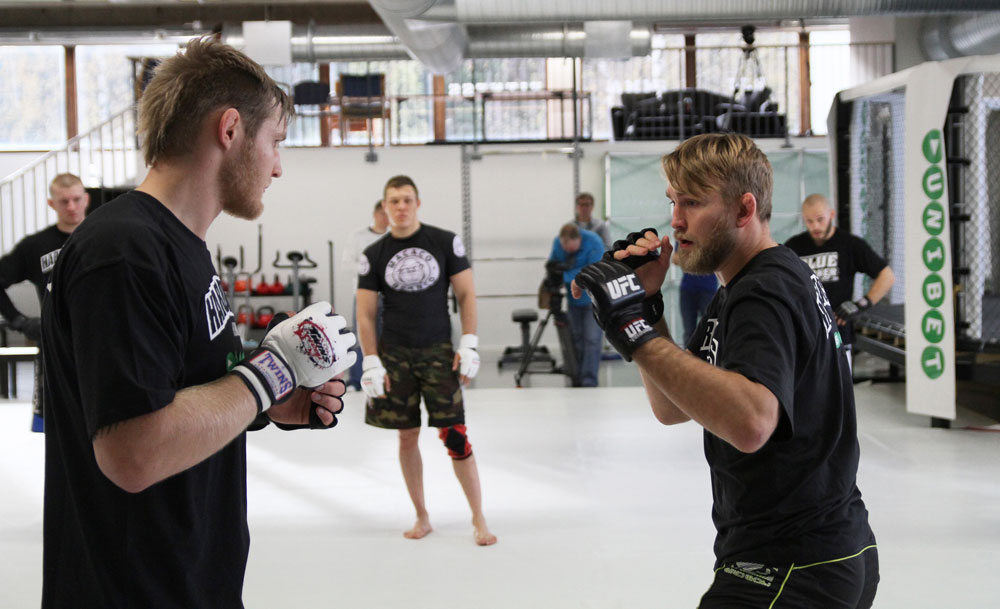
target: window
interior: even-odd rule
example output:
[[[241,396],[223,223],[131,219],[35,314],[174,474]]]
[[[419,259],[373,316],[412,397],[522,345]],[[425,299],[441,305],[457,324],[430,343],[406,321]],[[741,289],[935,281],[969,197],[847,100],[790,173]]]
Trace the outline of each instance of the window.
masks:
[[[112,45],[102,46],[86,45],[77,47],[75,56],[77,87],[77,109],[79,134],[86,133],[104,121],[135,103],[134,76],[131,58],[146,57],[168,57],[174,54],[178,48],[176,44],[158,44],[154,45]]]
[[[33,150],[53,148],[66,140],[64,48],[57,46],[0,46],[0,83],[5,83],[0,89],[0,149],[15,150]]]

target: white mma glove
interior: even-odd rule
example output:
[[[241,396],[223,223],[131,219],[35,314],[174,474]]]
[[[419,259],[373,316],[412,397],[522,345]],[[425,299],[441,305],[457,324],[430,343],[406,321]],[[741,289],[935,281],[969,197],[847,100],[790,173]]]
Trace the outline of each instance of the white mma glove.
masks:
[[[476,350],[478,346],[478,339],[477,335],[471,334],[463,334],[460,339],[459,346],[457,353],[459,357],[459,373],[464,376],[470,379],[475,377],[478,371],[480,364],[480,356]]]
[[[357,342],[354,333],[339,333],[347,324],[342,316],[332,315],[332,306],[326,302],[317,302],[272,328],[261,342],[260,346],[232,369],[247,385],[256,398],[259,412],[287,399],[296,387],[312,388],[321,385],[348,368],[356,361],[356,354],[348,350]]]
[[[367,355],[363,358],[362,365],[363,373],[361,379],[361,385],[364,392],[368,397],[375,398],[385,395],[385,380],[387,372],[378,355]]]

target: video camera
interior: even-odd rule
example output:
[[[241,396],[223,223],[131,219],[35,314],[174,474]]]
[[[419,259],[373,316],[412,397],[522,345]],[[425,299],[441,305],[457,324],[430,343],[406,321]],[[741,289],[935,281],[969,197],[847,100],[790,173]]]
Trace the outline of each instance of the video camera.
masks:
[[[742,37],[744,41],[748,45],[753,45],[755,41],[755,26],[749,25],[744,25],[741,29]]]
[[[560,293],[564,283],[563,277],[563,273],[570,269],[570,264],[566,262],[560,262],[553,260],[548,260],[545,265],[546,273],[543,284],[550,293]]]

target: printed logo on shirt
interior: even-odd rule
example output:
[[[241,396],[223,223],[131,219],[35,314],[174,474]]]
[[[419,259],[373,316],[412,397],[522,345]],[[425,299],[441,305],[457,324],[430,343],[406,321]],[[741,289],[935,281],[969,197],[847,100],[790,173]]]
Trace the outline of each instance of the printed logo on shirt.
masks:
[[[214,340],[222,331],[227,325],[228,320],[233,317],[233,315],[221,284],[220,278],[215,275],[204,297],[206,319],[210,337],[210,340]]]
[[[359,258],[359,275],[363,276],[367,275],[370,270],[370,264],[368,259],[366,255],[362,254]]]
[[[839,253],[835,251],[831,252],[825,252],[801,257],[802,260],[808,264],[811,269],[823,283],[830,283],[839,281]]]
[[[460,236],[456,235],[453,240],[453,248],[454,254],[458,257],[464,257],[466,254],[466,250],[463,242]]]
[[[394,255],[390,260],[385,269],[385,280],[387,285],[394,290],[406,292],[416,292],[425,290],[437,282],[441,275],[439,264],[432,254],[421,248],[414,247],[402,250]]]
[[[716,366],[717,360],[718,340],[714,338],[714,334],[719,324],[718,318],[711,318],[706,320],[706,332],[705,337],[699,351],[706,362]]]
[[[819,310],[821,319],[824,327],[824,333],[827,338],[831,337],[831,330],[834,335],[835,344],[838,349],[841,345],[841,339],[832,317],[832,309],[825,290],[820,280],[815,274],[811,278],[814,286],[815,302]]]
[[[51,271],[55,264],[62,248],[59,248],[43,255],[40,259],[40,266],[43,274],[47,274]]]

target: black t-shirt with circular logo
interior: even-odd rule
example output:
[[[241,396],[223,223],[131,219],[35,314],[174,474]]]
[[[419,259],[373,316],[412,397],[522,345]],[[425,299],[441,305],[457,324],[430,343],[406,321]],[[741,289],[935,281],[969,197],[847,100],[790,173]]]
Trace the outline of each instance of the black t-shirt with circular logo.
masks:
[[[383,293],[383,327],[380,344],[419,348],[451,340],[450,318],[447,307],[447,296],[452,276],[470,267],[461,238],[449,231],[423,223],[414,234],[404,239],[397,239],[390,233],[367,248],[360,260],[358,288]]]

